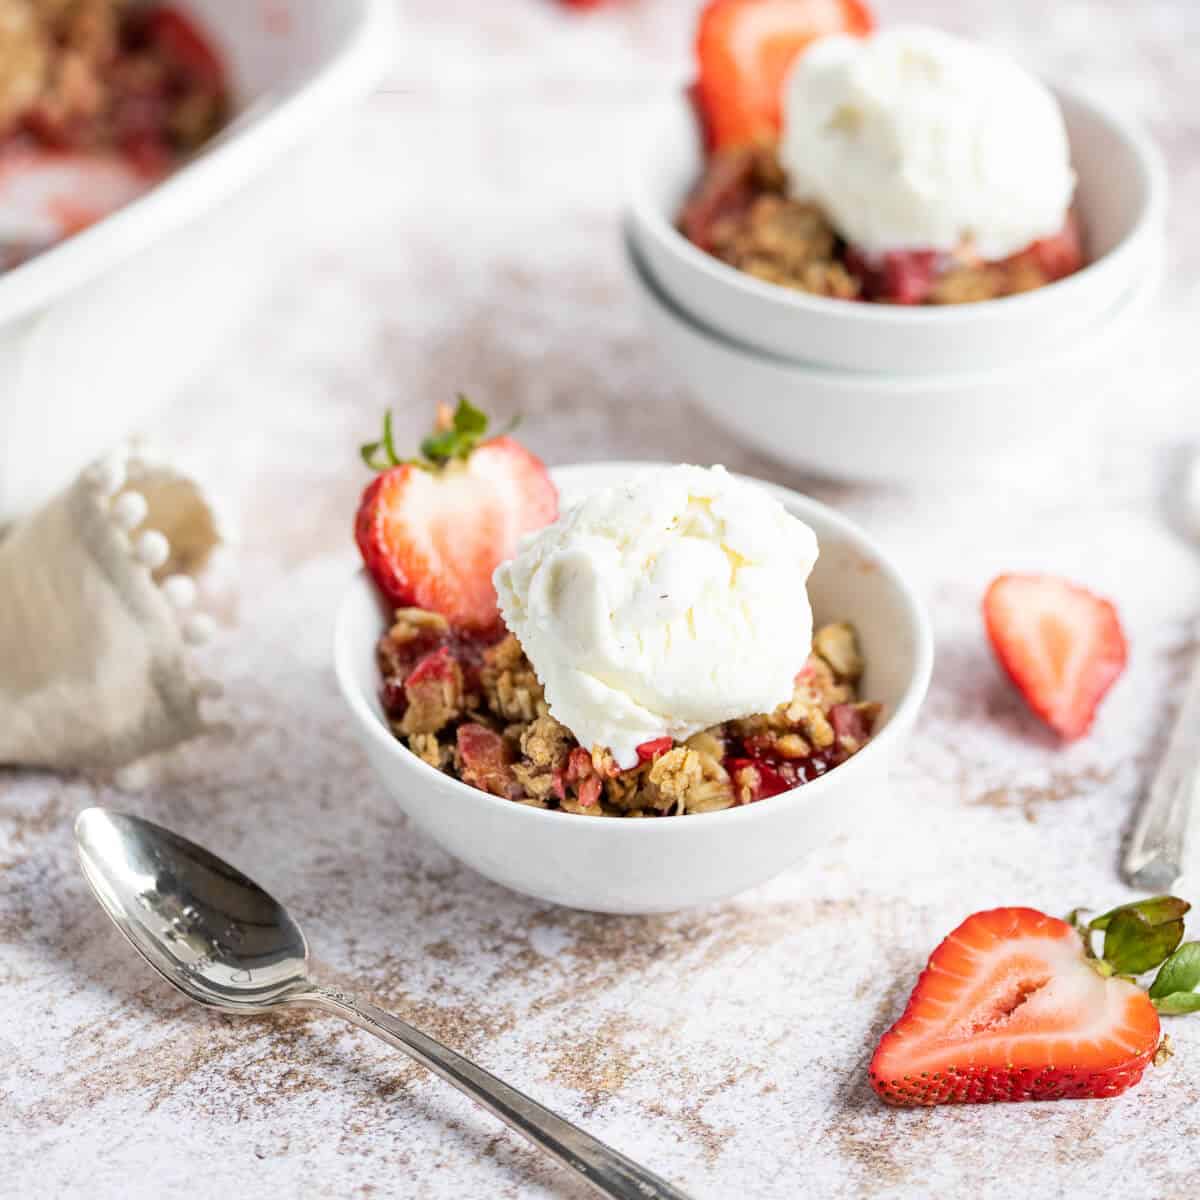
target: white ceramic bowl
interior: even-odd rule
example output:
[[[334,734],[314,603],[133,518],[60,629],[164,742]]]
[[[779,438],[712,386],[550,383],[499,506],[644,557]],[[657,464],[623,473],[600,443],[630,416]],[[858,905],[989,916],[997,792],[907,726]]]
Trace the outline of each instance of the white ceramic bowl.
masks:
[[[769,879],[840,833],[868,835],[872,807],[885,801],[888,765],[907,740],[928,686],[932,661],[932,634],[921,602],[881,551],[859,528],[823,505],[785,489],[763,484],[817,533],[821,552],[809,589],[817,620],[850,619],[859,631],[868,665],[861,691],[886,705],[880,732],[860,753],[825,776],[787,794],[723,812],[650,820],[601,819],[534,809],[483,793],[446,776],[412,754],[388,731],[379,702],[375,645],[389,618],[365,572],[355,577],[338,613],[334,641],[335,670],[353,725],[379,780],[416,826],[446,850],[484,876],[520,892],[566,906],[617,914],[668,911],[719,900]],[[554,472],[564,503],[654,464],[617,463],[560,468]]]
[[[1027,471],[1050,465],[1063,437],[1079,437],[1078,423],[1103,403],[1107,391],[1123,384],[1113,365],[1158,286],[1162,264],[1150,268],[1144,279],[1106,315],[1057,355],[984,371],[898,374],[851,371],[790,361],[743,346],[690,318],[661,291],[627,235],[625,245],[631,276],[649,327],[664,360],[711,416],[736,436],[766,454],[822,476],[919,486],[986,477],[1002,481],[1017,456]]]
[[[212,34],[231,70],[239,115],[195,160],[143,197],[81,234],[0,276],[0,527],[62,485],[83,463],[111,446],[175,391],[251,310],[269,276],[269,256],[263,253],[280,203],[287,203],[264,170],[335,111],[368,92],[388,68],[391,43],[391,0],[275,0],[271,6],[225,0],[187,0],[182,5]]]
[[[1161,256],[1164,236],[1167,184],[1162,157],[1148,136],[1111,109],[1058,89],[1079,181],[1077,199],[1092,262],[1079,273],[1044,288],[1009,298],[957,306],[919,307],[855,303],[811,296],[757,280],[693,246],[674,226],[680,207],[701,173],[703,154],[694,113],[684,95],[673,96],[652,116],[627,168],[628,225],[655,281],[682,312],[750,347],[807,364],[859,370],[928,374],[1002,367],[1054,353],[1103,319]]]

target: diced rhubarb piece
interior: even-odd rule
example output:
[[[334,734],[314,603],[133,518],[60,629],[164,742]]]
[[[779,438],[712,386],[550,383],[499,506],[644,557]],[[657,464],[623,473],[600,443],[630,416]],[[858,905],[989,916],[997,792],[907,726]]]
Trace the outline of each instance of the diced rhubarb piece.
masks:
[[[407,707],[407,699],[402,682],[394,678],[385,680],[380,690],[380,698],[382,706],[389,717],[397,719],[402,717]]]
[[[679,226],[685,237],[700,248],[711,251],[714,244],[713,231],[718,222],[735,217],[749,208],[755,194],[754,175],[756,152],[753,147],[741,146],[715,153],[711,158],[701,180],[687,200],[680,215]]]
[[[1081,269],[1084,264],[1081,227],[1075,212],[1071,211],[1063,228],[1058,234],[1036,241],[1030,249],[1040,269],[1049,281],[1059,280]]]
[[[848,271],[860,281],[864,299],[906,305],[922,304],[929,297],[943,257],[939,252],[931,250],[891,251],[877,257],[872,257],[852,246],[845,250],[845,262]]]
[[[569,754],[565,771],[565,778],[567,782],[576,783],[594,774],[592,759],[590,753],[581,747],[576,746]]]
[[[922,303],[928,296],[934,282],[939,254],[935,251],[894,251],[884,255],[882,273],[882,291],[880,299],[900,305],[916,305]]]
[[[835,705],[829,711],[829,718],[836,736],[846,749],[853,751],[858,749],[869,740],[873,730],[876,707],[868,704],[844,703]]]
[[[669,737],[653,739],[639,745],[636,750],[640,762],[649,762],[670,750],[673,745],[673,740]]]
[[[403,684],[406,702],[403,728],[405,733],[435,733],[462,715],[464,706],[462,670],[447,646],[443,646],[419,661]]]
[[[431,682],[443,682],[454,677],[455,665],[448,646],[442,646],[436,650],[422,658],[415,666],[406,681],[406,686],[412,687]]]
[[[594,775],[582,781],[578,790],[578,801],[581,807],[592,807],[599,798],[602,788],[602,780]]]
[[[223,92],[225,87],[225,72],[220,59],[206,36],[185,12],[172,6],[161,5],[149,10],[145,17],[145,32],[148,39],[170,63],[196,85],[214,94]]]
[[[477,723],[466,723],[458,727],[456,735],[457,748],[461,762],[461,774],[463,781],[480,789],[502,797],[509,797],[514,793],[515,781],[511,768],[511,752],[509,746],[499,734]]]
[[[774,796],[789,790],[792,785],[788,783],[776,768],[758,759],[744,758],[735,758],[727,761],[726,767],[740,791],[747,788],[750,794],[749,801],[756,801]]]

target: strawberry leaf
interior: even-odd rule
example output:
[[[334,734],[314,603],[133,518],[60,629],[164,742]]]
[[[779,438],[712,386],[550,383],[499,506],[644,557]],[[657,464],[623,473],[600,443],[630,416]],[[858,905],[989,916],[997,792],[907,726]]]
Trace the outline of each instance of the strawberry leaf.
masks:
[[[1191,942],[1183,945],[1164,963],[1149,990],[1149,994],[1159,1012],[1169,1015],[1177,1015],[1200,1011],[1200,942]]]
[[[1153,925],[1138,909],[1136,905],[1122,907],[1105,916],[1105,934],[1102,958],[1118,975],[1136,976],[1156,967],[1170,956],[1182,940],[1185,926],[1181,918]]]
[[[1164,1015],[1185,1015],[1200,1011],[1200,993],[1178,992],[1153,1001],[1158,1012]]]
[[[1137,913],[1151,926],[1156,926],[1179,920],[1189,911],[1191,906],[1188,902],[1172,896],[1157,896],[1119,906],[1093,919],[1088,926],[1093,930],[1103,931],[1108,929],[1110,923],[1117,914],[1130,911]]]
[[[438,431],[424,439],[421,444],[421,452],[424,457],[439,464],[458,458],[466,458],[485,436],[488,428],[489,419],[482,411],[473,406],[465,396],[460,393],[450,428]]]

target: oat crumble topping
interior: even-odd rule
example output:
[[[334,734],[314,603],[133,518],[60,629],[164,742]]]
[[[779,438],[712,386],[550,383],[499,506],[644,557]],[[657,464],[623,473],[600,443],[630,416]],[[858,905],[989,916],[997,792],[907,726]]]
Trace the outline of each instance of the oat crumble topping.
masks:
[[[550,714],[540,682],[516,637],[509,633],[489,643],[456,633],[438,614],[410,608],[400,610],[377,646],[383,704],[393,733],[425,762],[473,786],[529,806],[591,816],[643,818],[711,812],[766,798],[820,776],[861,749],[874,731],[881,706],[859,699],[857,688],[865,665],[854,629],[846,622],[825,625],[815,632],[811,657],[797,678],[792,698],[773,712],[724,723],[676,744],[665,738],[642,745],[638,766],[621,771],[606,748],[585,748]]]

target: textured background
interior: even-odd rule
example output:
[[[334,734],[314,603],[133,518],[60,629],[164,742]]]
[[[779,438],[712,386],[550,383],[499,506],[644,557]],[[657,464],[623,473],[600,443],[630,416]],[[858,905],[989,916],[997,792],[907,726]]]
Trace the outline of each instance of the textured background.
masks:
[[[1169,724],[1193,651],[1200,585],[1195,549],[1175,531],[1172,497],[1195,431],[1197,278],[1200,267],[1200,10],[1193,1],[879,0],[883,19],[932,21],[1009,46],[1042,70],[1134,109],[1157,133],[1171,161],[1175,198],[1167,294],[1127,364],[1117,397],[1066,447],[1055,479],[1013,477],[1004,488],[904,494],[809,480],[731,444],[665,375],[640,328],[616,249],[624,136],[658,90],[685,71],[693,0],[640,0],[573,20],[545,0],[409,0],[404,50],[388,88],[287,168],[292,196],[268,251],[279,265],[275,293],[219,364],[202,371],[154,432],[197,464],[241,524],[235,581],[218,600],[226,627],[207,664],[226,684],[232,740],[190,747],[148,793],[132,797],[84,779],[0,771],[0,1190],[10,1194],[312,1196],[581,1197],[581,1190],[464,1100],[368,1038],[321,1019],[236,1022],[191,1009],[136,961],[87,896],[72,861],[70,821],[88,803],[122,804],[208,842],[294,905],[330,978],[364,990],[703,1197],[827,1195],[1192,1195],[1200,1121],[1200,1022],[1172,1021],[1178,1056],[1117,1102],[907,1113],[878,1106],[864,1083],[865,1060],[934,943],[971,909],[1015,901],[1057,912],[1124,899],[1116,870],[1121,840]],[[524,412],[523,436],[552,463],[619,456],[714,461],[808,490],[858,518],[906,563],[933,610],[940,656],[923,727],[899,772],[889,820],[734,902],[708,910],[655,919],[610,919],[545,907],[481,881],[410,830],[369,776],[340,714],[327,654],[331,613],[354,561],[347,526],[363,477],[354,452],[390,402],[407,437],[459,387],[502,413]],[[980,631],[978,597],[997,571],[1049,567],[1116,597],[1133,644],[1132,662],[1088,741],[1059,750],[999,679]]]

